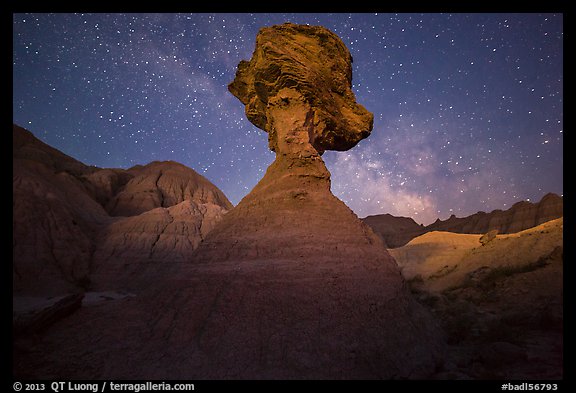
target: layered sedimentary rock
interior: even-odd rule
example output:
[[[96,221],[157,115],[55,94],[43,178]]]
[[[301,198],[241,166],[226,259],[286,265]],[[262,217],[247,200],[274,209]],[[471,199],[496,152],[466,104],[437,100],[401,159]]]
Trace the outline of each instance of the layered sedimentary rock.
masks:
[[[117,220],[110,224],[100,234],[92,260],[91,287],[101,290],[119,288],[133,290],[144,287],[157,280],[158,275],[172,264],[190,260],[194,251],[209,232],[228,210],[223,206],[211,203],[199,203],[187,199],[169,208],[158,207],[138,215]]]
[[[167,208],[178,204],[186,200],[194,201],[199,204],[212,204],[221,206],[228,210],[233,207],[224,194],[206,179],[191,169],[181,164],[170,161],[165,162],[153,162],[145,166],[137,166],[129,169],[128,172],[132,177],[119,192],[110,199],[106,206],[108,212],[113,216],[134,216],[158,207]]]
[[[92,286],[96,274],[99,284],[107,287],[131,285],[138,276],[152,274],[158,261],[188,259],[205,235],[232,205],[220,190],[190,168],[173,162],[155,162],[126,170],[90,167],[41,142],[25,129],[13,125],[13,281],[15,294],[51,296],[71,292],[82,291]],[[130,217],[110,217],[109,212],[115,215]]]
[[[212,364],[242,364],[242,369],[234,369],[232,376],[307,378],[422,378],[433,370],[440,352],[439,335],[431,318],[412,301],[396,265],[377,236],[343,203],[331,194],[330,175],[320,155],[325,149],[346,150],[368,135],[372,127],[372,115],[357,103],[351,90],[351,57],[338,37],[324,28],[285,24],[260,30],[252,60],[240,63],[235,81],[228,88],[245,104],[248,119],[268,132],[270,148],[276,152],[276,159],[257,186],[208,235],[197,251],[192,269],[209,271],[212,280],[216,271],[232,275],[214,296],[215,306],[203,323],[202,342],[206,349],[206,361]]]
[[[533,203],[526,201],[521,201],[516,203],[509,209],[504,211],[500,210],[496,210],[489,213],[480,212],[464,218],[459,218],[452,216],[445,221],[438,220],[434,223],[428,226],[427,230],[437,230],[461,233],[482,234],[492,230],[498,230],[499,233],[515,233],[563,216],[563,198],[555,194],[549,193],[544,196],[538,203]]]
[[[563,219],[559,218],[526,230],[511,234],[499,234],[486,243],[480,234],[462,234],[434,231],[412,239],[407,245],[390,251],[402,269],[402,273],[423,302],[439,316],[451,344],[446,360],[447,368],[437,377],[476,379],[562,379],[563,372]]]
[[[115,168],[94,168],[94,170],[87,173],[83,174],[82,178],[86,180],[90,193],[97,202],[102,206],[106,208],[110,201],[117,196],[118,192],[134,177],[131,170],[127,170]]]
[[[37,139],[29,132],[14,125],[13,130],[13,286],[15,293],[25,292],[29,294],[38,293],[49,295],[65,293],[85,286],[89,281],[89,264],[93,248],[92,239],[100,228],[106,224],[108,219],[107,213],[90,195],[81,179],[82,175],[91,171],[90,168],[43,143]]]
[[[396,217],[388,214],[369,216],[361,220],[373,229],[373,231],[382,238],[387,248],[394,248],[402,246],[409,242],[413,238],[422,234],[425,229],[422,225],[417,224],[412,218],[404,217]]]
[[[548,193],[537,203],[522,201],[515,203],[509,210],[495,210],[489,213],[481,212],[465,217],[459,218],[454,215],[443,221],[439,219],[427,226],[421,226],[409,218],[392,216],[389,214],[369,216],[363,219],[385,242],[388,248],[401,247],[414,238],[430,231],[441,231],[471,234],[482,234],[495,230],[502,234],[514,233],[537,226],[548,221],[563,217],[563,198],[553,193]]]
[[[229,89],[246,107],[246,115],[253,124],[269,133],[269,147],[276,152],[291,149],[298,153],[322,153],[326,150],[348,150],[370,134],[372,127],[373,115],[357,102],[351,89],[352,71],[352,57],[343,42],[332,32],[319,26],[303,26],[286,23],[282,25],[261,29],[257,37],[255,50],[250,61],[240,61],[234,81],[229,85]],[[314,151],[305,145],[299,145],[296,140],[310,144]],[[282,128],[286,131],[287,135],[276,135]],[[301,113],[294,115],[297,106]],[[290,124],[294,120],[302,124]]]

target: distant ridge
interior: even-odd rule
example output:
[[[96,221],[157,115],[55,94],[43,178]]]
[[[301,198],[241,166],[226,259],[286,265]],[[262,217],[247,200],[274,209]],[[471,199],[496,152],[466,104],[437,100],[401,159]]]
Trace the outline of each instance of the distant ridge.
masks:
[[[489,213],[479,212],[463,218],[459,218],[454,215],[443,221],[439,219],[427,226],[418,225],[413,219],[405,217],[397,217],[387,214],[369,216],[363,219],[385,242],[388,248],[396,248],[407,244],[411,239],[431,231],[441,231],[470,234],[483,234],[495,229],[502,234],[514,233],[531,228],[551,220],[563,217],[563,198],[553,193],[547,193],[537,204],[526,201],[520,201],[516,203],[508,210],[495,210]]]

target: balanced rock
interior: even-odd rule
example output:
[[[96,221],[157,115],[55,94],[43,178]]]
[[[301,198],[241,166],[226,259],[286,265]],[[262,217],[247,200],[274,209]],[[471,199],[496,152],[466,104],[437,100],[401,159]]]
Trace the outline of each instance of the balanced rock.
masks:
[[[373,115],[357,102],[351,89],[352,71],[352,58],[347,48],[335,34],[321,26],[286,24],[261,29],[256,39],[256,48],[250,61],[240,61],[235,79],[229,86],[229,90],[246,105],[246,115],[253,124],[269,133],[269,144],[272,151],[281,151],[286,144],[310,143],[320,155],[326,150],[348,150],[370,134],[372,127]],[[307,149],[300,149],[303,154]]]
[[[206,318],[200,347],[205,354],[205,364],[221,365],[227,372],[212,370],[210,376],[273,378],[423,378],[432,372],[441,353],[440,336],[432,318],[413,301],[394,261],[379,238],[342,202],[330,192],[330,175],[320,155],[325,149],[346,150],[370,134],[373,116],[356,102],[351,89],[351,56],[339,37],[324,28],[285,24],[259,30],[252,61],[240,63],[236,78],[229,88],[245,104],[248,119],[269,133],[270,148],[276,152],[276,159],[257,186],[210,232],[195,254],[194,264],[188,267],[197,276],[203,273],[212,281],[229,283],[213,296],[215,306]]]

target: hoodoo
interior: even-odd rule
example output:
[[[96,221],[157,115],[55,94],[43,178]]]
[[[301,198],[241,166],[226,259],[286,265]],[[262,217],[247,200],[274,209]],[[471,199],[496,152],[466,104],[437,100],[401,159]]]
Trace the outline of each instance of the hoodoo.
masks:
[[[407,378],[424,377],[433,371],[440,349],[439,336],[431,319],[411,298],[397,267],[380,240],[353,212],[330,192],[330,175],[320,155],[326,150],[348,150],[370,134],[374,116],[357,102],[351,89],[352,57],[337,35],[322,27],[285,24],[261,29],[256,40],[256,47],[251,60],[240,62],[235,79],[228,89],[245,104],[248,120],[268,133],[269,146],[276,154],[276,159],[256,187],[210,233],[197,250],[195,264],[210,270],[223,269],[229,278],[218,294],[216,307],[207,322],[204,335],[210,355],[229,364],[240,361],[246,369],[236,376],[262,377],[375,378]],[[231,352],[229,348],[245,348],[241,353]]]

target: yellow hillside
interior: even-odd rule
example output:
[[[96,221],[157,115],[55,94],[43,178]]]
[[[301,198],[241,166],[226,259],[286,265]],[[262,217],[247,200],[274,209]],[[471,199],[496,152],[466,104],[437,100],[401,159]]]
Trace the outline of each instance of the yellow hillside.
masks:
[[[430,291],[441,291],[462,285],[472,277],[496,268],[509,269],[515,269],[537,263],[540,259],[550,255],[555,248],[563,245],[563,217],[518,233],[501,235],[484,245],[479,242],[481,235],[461,234],[446,232],[430,232],[413,239],[403,247],[389,250],[401,269],[404,276],[407,280],[422,281],[423,289]]]

